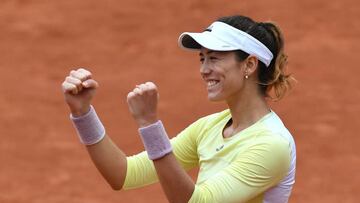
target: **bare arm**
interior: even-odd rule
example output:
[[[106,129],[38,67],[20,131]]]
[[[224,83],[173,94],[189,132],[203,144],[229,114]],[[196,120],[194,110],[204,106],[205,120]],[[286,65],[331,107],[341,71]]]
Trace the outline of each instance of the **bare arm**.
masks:
[[[121,189],[124,183],[126,175],[127,163],[125,154],[115,145],[106,134],[100,142],[86,146],[89,154],[96,167],[113,189]],[[173,154],[171,153],[160,159],[155,160],[154,164],[157,171],[160,182],[170,202],[186,202],[190,199],[195,187],[193,182],[190,178],[177,162]],[[75,71],[71,71],[69,76],[65,80],[63,84],[63,88],[65,99],[70,109],[71,113],[74,117],[80,117],[89,112],[91,101],[99,84],[93,78],[89,71],[83,69],[79,69]],[[129,109],[141,128],[157,121],[157,115],[156,108],[158,96],[156,88],[154,93],[154,84],[148,84],[146,85],[140,85],[128,94]],[[145,86],[146,93],[143,91]]]
[[[153,161],[154,165],[160,181],[162,187],[170,203],[183,203],[189,201],[195,188],[195,185],[191,178],[180,165],[177,161],[172,152],[162,157]],[[145,127],[150,125],[154,123],[158,120],[157,115],[157,106],[158,94],[156,86],[152,82],[147,82],[147,83],[139,85],[131,92],[128,95],[128,102],[130,111],[140,127]]]
[[[106,134],[105,137],[99,142],[95,144],[86,146],[88,152],[93,162],[99,171],[111,186],[113,189],[118,190],[122,188],[126,175],[127,162],[125,154],[117,147]],[[67,103],[73,117],[80,117],[86,114],[90,109],[90,103],[95,94],[98,84],[92,77],[92,74],[88,71],[84,69],[72,70],[69,75],[65,80],[62,85],[66,103]]]
[[[86,147],[89,154],[92,160],[96,167],[102,175],[114,190],[120,190],[123,185],[125,180],[126,174],[127,163],[125,154],[114,144],[110,138],[106,135],[98,144],[92,145]]]

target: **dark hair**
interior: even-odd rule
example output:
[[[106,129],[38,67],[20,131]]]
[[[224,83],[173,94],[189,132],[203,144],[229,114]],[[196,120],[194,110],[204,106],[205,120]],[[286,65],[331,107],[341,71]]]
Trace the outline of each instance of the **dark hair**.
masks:
[[[287,57],[284,53],[284,42],[282,34],[278,26],[271,22],[256,22],[250,18],[243,16],[237,15],[235,16],[231,16],[219,18],[217,21],[225,23],[245,32],[249,34],[261,42],[271,51],[273,55],[273,59],[267,68],[264,63],[260,61],[258,67],[258,77],[260,89],[261,93],[265,96],[273,98],[275,100],[279,100],[285,95],[287,91],[291,89],[292,84],[291,81],[295,79],[289,74],[285,74],[285,68],[287,61]],[[249,56],[250,55],[240,50],[236,51],[237,58],[241,61],[245,60]],[[271,90],[274,90],[275,97],[271,97],[270,94]]]

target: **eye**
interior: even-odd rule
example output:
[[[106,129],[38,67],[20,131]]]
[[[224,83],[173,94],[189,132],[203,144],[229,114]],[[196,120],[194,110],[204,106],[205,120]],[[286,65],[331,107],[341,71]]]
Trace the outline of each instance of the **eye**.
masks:
[[[210,60],[214,61],[219,59],[218,58],[213,56],[212,57],[211,55]]]
[[[203,63],[204,62],[204,58],[202,57],[200,57],[200,63]]]

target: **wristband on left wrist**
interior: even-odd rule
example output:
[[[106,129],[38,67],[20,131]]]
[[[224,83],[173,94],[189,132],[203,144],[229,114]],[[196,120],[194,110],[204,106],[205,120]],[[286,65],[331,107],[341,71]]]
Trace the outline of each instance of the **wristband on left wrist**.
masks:
[[[154,160],[159,159],[172,152],[172,147],[170,141],[163,125],[161,121],[159,119],[158,121],[152,124],[145,127],[139,128],[139,132],[144,145],[145,149],[147,152],[149,159]]]

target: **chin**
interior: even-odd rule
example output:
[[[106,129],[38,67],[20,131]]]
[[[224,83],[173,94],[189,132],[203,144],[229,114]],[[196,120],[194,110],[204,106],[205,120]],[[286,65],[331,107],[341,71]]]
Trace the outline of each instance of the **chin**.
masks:
[[[218,95],[210,95],[209,93],[208,98],[208,100],[214,102],[219,102],[224,100],[225,99]]]

